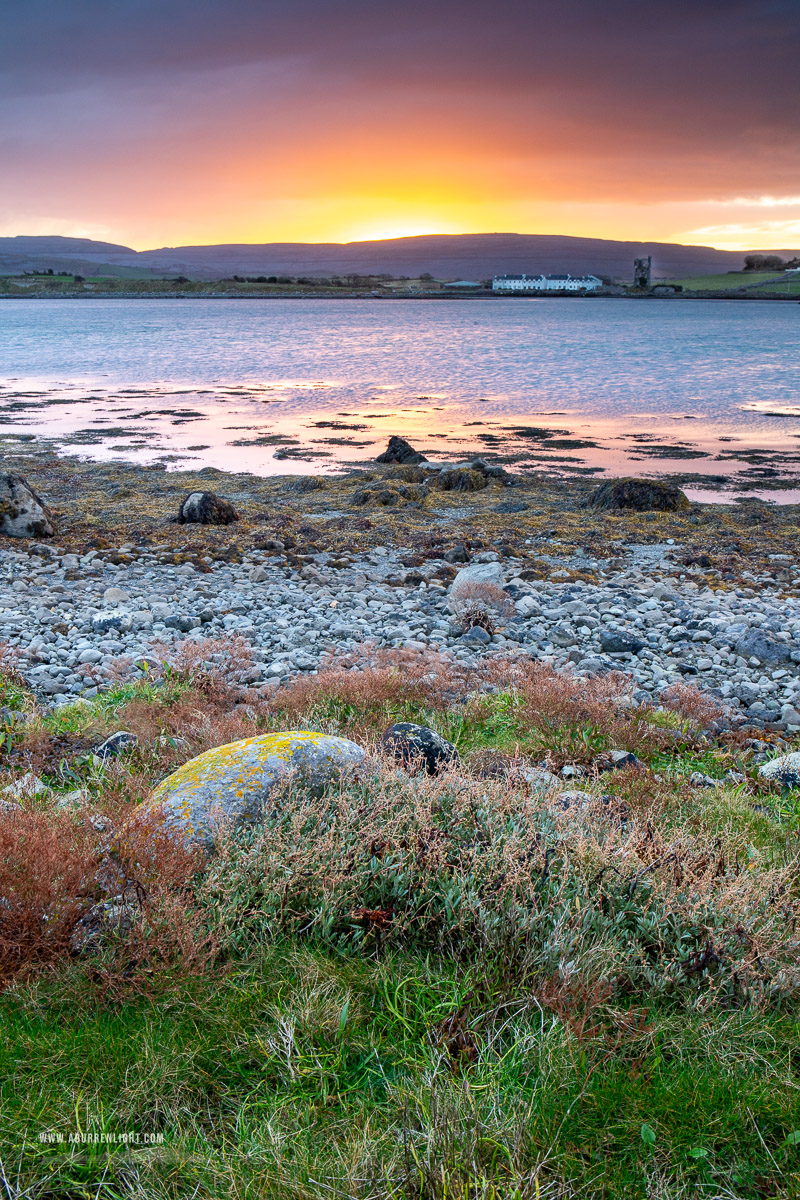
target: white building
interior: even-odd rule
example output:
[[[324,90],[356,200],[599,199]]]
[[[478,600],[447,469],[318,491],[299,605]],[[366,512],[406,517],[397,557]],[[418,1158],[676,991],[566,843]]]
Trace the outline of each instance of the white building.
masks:
[[[498,292],[594,291],[602,286],[602,281],[594,275],[572,276],[568,274],[560,275],[522,275],[502,275],[493,277],[492,290]]]

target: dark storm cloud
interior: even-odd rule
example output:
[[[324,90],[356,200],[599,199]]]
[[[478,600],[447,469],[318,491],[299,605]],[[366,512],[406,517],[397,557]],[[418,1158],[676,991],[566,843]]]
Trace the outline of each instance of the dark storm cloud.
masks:
[[[208,199],[196,190],[214,183],[220,214],[252,191],[289,205],[328,199],[332,182],[350,177],[362,193],[389,196],[435,183],[440,195],[469,196],[634,203],[800,195],[800,0],[377,0],[4,0],[0,36],[0,181],[5,167],[5,211],[13,222],[45,178],[43,162],[59,170],[59,210],[76,219],[90,199],[96,220],[127,224],[127,205],[158,204],[160,214]]]
[[[438,86],[443,103],[464,90],[493,104],[498,96],[521,104],[556,88],[563,112],[578,110],[593,129],[605,119],[640,125],[646,115],[692,142],[709,130],[759,126],[768,142],[786,140],[786,152],[797,152],[799,108],[797,74],[800,61],[800,2],[796,0],[553,0],[408,0],[393,5],[371,0],[55,0],[5,0],[3,20],[3,65],[0,86],[6,96],[43,95],[67,89],[152,84],[166,88],[183,75],[216,69],[287,63],[314,88],[316,81],[366,87]],[[517,125],[519,113],[508,112],[509,121]]]
[[[668,0],[499,0],[468,3],[457,0],[411,0],[391,5],[369,0],[149,0],[7,0],[3,7],[3,74],[40,89],[56,82],[87,83],[107,78],[275,61],[290,55],[327,72],[348,71],[379,79],[403,73],[410,78],[433,72],[447,80],[469,71],[478,87],[482,80],[518,86],[568,70],[579,88],[583,71],[601,77],[604,92],[646,83],[655,92],[688,86],[694,93],[717,83],[730,89],[730,100],[743,92],[752,96],[766,89],[766,99],[794,99],[800,37],[800,4],[795,0]]]

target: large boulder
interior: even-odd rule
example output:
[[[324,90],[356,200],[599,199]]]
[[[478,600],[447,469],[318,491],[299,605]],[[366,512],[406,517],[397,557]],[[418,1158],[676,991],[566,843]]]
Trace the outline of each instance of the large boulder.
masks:
[[[610,479],[601,484],[587,501],[587,506],[602,510],[617,510],[628,509],[638,511],[654,510],[659,511],[679,511],[688,509],[690,505],[687,497],[677,486],[661,481],[636,478]]]
[[[212,749],[186,763],[161,783],[151,797],[150,806],[160,808],[167,823],[178,831],[187,843],[198,843],[208,850],[212,849],[215,830],[220,827],[233,828],[261,820],[266,798],[289,779],[296,778],[305,788],[316,790],[365,762],[365,753],[361,747],[343,738],[310,731],[290,731],[250,738]]]
[[[459,761],[459,756],[455,747],[440,735],[428,727],[408,722],[392,724],[383,735],[381,743],[383,750],[406,768],[417,769],[424,769],[427,774],[434,775],[444,768]]]
[[[800,787],[800,752],[791,752],[791,753],[772,759],[760,766],[759,775],[763,778],[779,782],[785,787]]]
[[[398,436],[392,435],[389,440],[387,448],[375,461],[385,464],[415,464],[428,461],[424,455],[412,447],[409,442]]]
[[[185,498],[181,505],[178,518],[178,524],[197,523],[207,525],[228,525],[238,520],[239,516],[231,503],[227,500],[218,496],[214,492],[194,492]]]
[[[600,631],[600,644],[603,651],[610,654],[636,654],[645,647],[646,643],[639,638],[623,630],[609,627]]]
[[[736,641],[734,645],[734,652],[745,660],[755,656],[762,664],[772,666],[788,661],[791,654],[792,647],[784,643],[770,638],[760,629],[756,627],[747,629]]]
[[[0,533],[13,537],[50,537],[55,533],[53,516],[44,502],[22,476],[11,472],[0,472]]]

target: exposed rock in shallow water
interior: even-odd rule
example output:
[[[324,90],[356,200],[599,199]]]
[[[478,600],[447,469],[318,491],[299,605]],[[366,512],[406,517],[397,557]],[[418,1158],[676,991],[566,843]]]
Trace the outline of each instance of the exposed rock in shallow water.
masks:
[[[44,502],[22,476],[9,472],[1,472],[0,477],[0,533],[13,537],[51,537],[55,532],[52,514]]]
[[[389,440],[386,451],[376,458],[377,462],[385,464],[413,464],[427,461],[424,455],[412,447],[409,442],[398,436],[392,435]]]
[[[313,791],[361,764],[366,759],[363,749],[347,739],[309,731],[291,731],[246,739],[215,748],[187,762],[158,786],[149,802],[153,808],[160,807],[167,822],[190,843],[198,843],[206,849],[213,849],[214,831],[218,827],[231,828],[260,821],[267,796],[294,775],[303,787]]]
[[[193,492],[182,502],[178,518],[178,524],[195,523],[207,525],[228,525],[238,520],[239,516],[231,503],[212,492]]]
[[[638,511],[656,510],[661,511],[678,511],[690,508],[688,499],[681,489],[671,484],[654,480],[631,478],[609,480],[602,484],[598,488],[588,499],[587,506],[603,510],[631,509]]]

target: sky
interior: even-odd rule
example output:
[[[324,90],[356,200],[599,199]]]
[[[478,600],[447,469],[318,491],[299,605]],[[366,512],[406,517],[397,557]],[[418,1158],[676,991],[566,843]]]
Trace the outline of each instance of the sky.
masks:
[[[356,0],[4,0],[0,76],[0,236],[51,234],[92,237],[144,249],[169,245],[287,241],[346,241],[424,233],[518,232],[698,243],[731,249],[800,248],[800,0]]]

